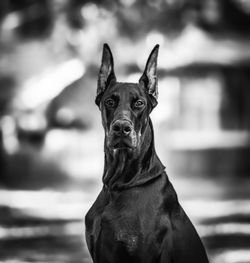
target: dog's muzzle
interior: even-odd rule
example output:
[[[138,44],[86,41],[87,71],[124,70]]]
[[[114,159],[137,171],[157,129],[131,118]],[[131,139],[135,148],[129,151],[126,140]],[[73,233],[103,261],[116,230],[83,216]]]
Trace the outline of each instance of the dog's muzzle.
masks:
[[[125,120],[116,120],[112,125],[111,127],[113,134],[117,136],[122,136],[120,137],[125,136],[123,137],[129,136],[133,128],[132,124],[129,121]]]
[[[128,148],[135,148],[136,146],[136,136],[133,125],[132,124],[129,120],[123,119],[121,120],[117,120],[112,123],[110,129],[109,143],[111,147],[111,148],[115,149]]]

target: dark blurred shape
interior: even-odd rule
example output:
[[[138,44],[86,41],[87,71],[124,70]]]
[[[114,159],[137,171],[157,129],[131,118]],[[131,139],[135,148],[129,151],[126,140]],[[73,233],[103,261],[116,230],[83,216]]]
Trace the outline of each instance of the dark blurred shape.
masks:
[[[15,88],[15,82],[13,78],[14,77],[6,76],[0,78],[0,117],[7,112],[9,105],[9,103],[14,94]],[[3,178],[6,174],[6,158],[3,145],[3,136],[1,126],[1,118],[0,120],[0,173],[2,177]]]
[[[233,129],[246,130],[250,130],[250,103],[249,105],[250,97],[250,92],[249,88],[250,78],[250,65],[241,65],[230,68],[226,68],[222,71],[225,77],[225,81],[226,93],[224,97],[223,102],[222,112],[223,120],[222,124],[224,129]]]
[[[23,23],[18,30],[19,34],[24,37],[39,37],[48,35],[51,31],[51,28],[53,24],[53,20],[51,11],[48,5],[48,1],[46,0],[42,0],[44,1],[35,2],[31,5],[23,10],[22,12],[22,16],[26,18],[23,21]]]
[[[5,153],[3,149],[3,137],[1,129],[0,132],[0,172],[2,176],[2,180],[1,181],[3,180],[3,177],[6,177],[6,162]]]
[[[120,4],[115,15],[117,16],[118,24],[119,29],[121,33],[132,38],[140,38],[142,35],[151,30],[155,30],[166,33],[177,33],[185,27],[185,22],[183,18],[189,10],[185,3],[187,1],[172,1],[169,4],[168,1],[146,1],[140,0],[138,1],[120,1]],[[127,2],[131,4],[126,5]]]
[[[82,5],[83,5],[89,2],[93,2],[93,1],[75,0],[72,1],[71,0],[67,8],[67,18],[70,26],[76,29],[80,29],[84,26],[84,22],[83,18],[81,14],[81,9]]]
[[[42,160],[41,156],[39,156],[38,150],[33,144],[31,148],[29,144],[22,144],[22,151],[19,152],[6,158],[7,163],[5,169],[5,174],[1,175],[1,185],[9,189],[24,189],[29,190],[33,189],[38,190],[45,188],[49,185],[55,189],[57,188],[61,188],[66,185],[66,186],[70,186],[70,180],[68,176],[65,172],[61,170],[55,162],[46,160]]]
[[[15,81],[13,77],[11,76],[0,76],[0,116],[1,116],[5,113],[6,113],[9,103],[11,99],[14,95],[15,89]]]
[[[17,134],[17,139],[22,143],[27,143],[35,146],[39,146],[41,147],[44,141],[46,135],[47,127],[47,122],[44,115],[30,110],[28,110],[25,112],[20,113],[18,117],[16,118]]]
[[[49,33],[53,23],[52,11],[48,0],[19,0],[21,1],[15,0],[5,0],[0,3],[1,16],[1,20],[4,22],[8,21],[8,28],[12,28],[16,30],[22,37],[44,37]]]
[[[249,6],[248,8],[243,5],[249,5],[243,1],[237,0],[224,0],[220,1],[214,0],[207,0],[201,2],[199,9],[197,11],[197,21],[200,26],[209,31],[214,32],[233,32],[238,34],[242,33],[246,34],[249,33],[250,17]]]

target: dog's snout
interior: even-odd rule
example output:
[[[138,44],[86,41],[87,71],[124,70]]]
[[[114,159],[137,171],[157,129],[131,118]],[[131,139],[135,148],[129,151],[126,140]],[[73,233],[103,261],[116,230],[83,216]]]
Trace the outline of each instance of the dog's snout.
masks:
[[[131,133],[132,129],[132,127],[129,121],[125,120],[118,120],[114,122],[112,126],[112,131],[117,135],[123,135],[127,136]]]

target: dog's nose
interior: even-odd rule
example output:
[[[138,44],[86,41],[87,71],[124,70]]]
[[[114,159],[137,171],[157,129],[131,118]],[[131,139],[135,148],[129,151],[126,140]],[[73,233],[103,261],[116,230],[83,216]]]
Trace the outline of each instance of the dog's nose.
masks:
[[[117,135],[123,135],[127,136],[131,133],[132,129],[132,127],[129,121],[125,120],[117,120],[117,122],[116,120],[112,126],[112,131]]]

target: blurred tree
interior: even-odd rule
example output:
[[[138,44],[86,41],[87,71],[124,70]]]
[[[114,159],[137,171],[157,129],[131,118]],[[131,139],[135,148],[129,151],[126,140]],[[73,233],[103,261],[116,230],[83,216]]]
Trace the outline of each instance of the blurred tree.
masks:
[[[104,8],[113,14],[116,18],[119,30],[120,33],[130,38],[139,37],[151,30],[157,30],[166,33],[179,33],[187,24],[192,23],[205,29],[211,32],[229,32],[245,34],[249,32],[250,24],[250,8],[245,7],[244,1],[238,0],[206,0],[202,1],[196,0],[164,0],[153,0],[126,0],[112,1],[106,0],[99,1],[79,0],[75,0],[70,2],[68,11],[67,12],[70,25],[75,28],[80,28],[84,26],[84,20],[81,14],[81,8],[90,3],[96,4],[100,8]]]
[[[56,17],[58,12],[65,13],[69,24],[73,29],[81,29],[86,25],[82,13],[82,8],[89,3],[94,4],[99,8],[103,8],[115,16],[120,33],[130,38],[139,37],[150,30],[157,30],[166,33],[179,33],[189,23],[193,23],[211,32],[231,32],[243,34],[249,33],[250,23],[250,6],[247,1],[239,0],[206,0],[202,1],[198,0],[145,0],[121,0],[117,1],[105,0],[71,0],[73,1],[65,0],[51,0],[5,0],[0,2],[0,21],[4,20],[8,14],[12,14],[18,17],[19,24],[17,30],[23,37],[37,37],[47,35],[53,26],[53,21]]]
[[[231,32],[239,34],[248,34],[250,31],[250,10],[249,3],[247,8],[247,1],[235,0],[207,0],[203,1],[198,11],[197,24],[203,28],[203,29],[208,30],[212,32],[216,32],[220,33],[225,32]]]
[[[52,18],[51,7],[48,0],[5,0],[0,2],[0,19],[5,25],[8,29],[16,29],[20,36],[25,37],[37,37],[46,36],[50,30],[52,26]]]

